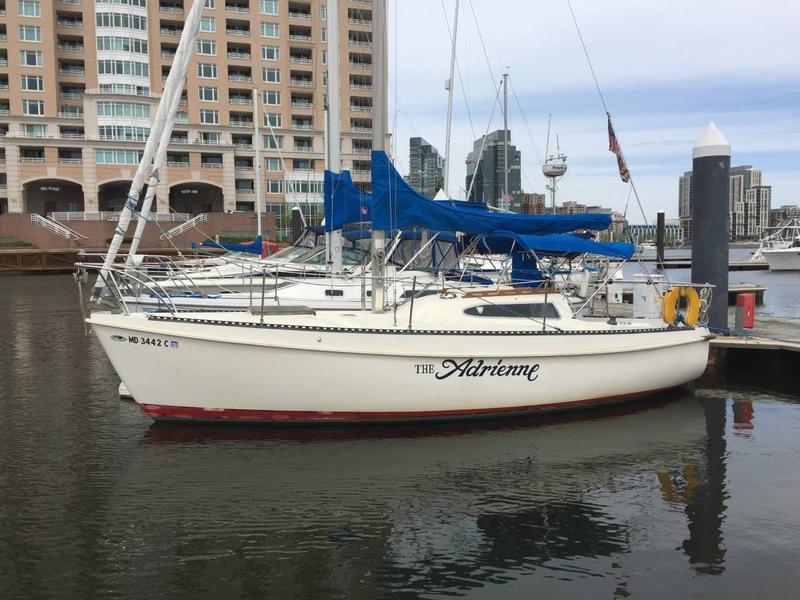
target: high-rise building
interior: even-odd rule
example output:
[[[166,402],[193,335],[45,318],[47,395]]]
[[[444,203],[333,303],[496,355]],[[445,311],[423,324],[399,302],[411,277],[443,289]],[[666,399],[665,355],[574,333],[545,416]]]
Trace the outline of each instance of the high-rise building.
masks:
[[[410,153],[408,182],[415,190],[432,199],[444,185],[444,159],[434,147],[421,137],[413,137],[409,139],[410,147]]]
[[[5,0],[0,13],[0,136],[0,212],[114,211],[121,210],[177,48],[191,0]],[[326,29],[331,25],[324,0],[197,0],[205,2],[200,30],[173,132],[164,175],[157,190],[158,212],[254,211],[254,144],[262,144],[265,203],[277,213],[287,204],[306,203],[312,213],[321,210],[324,159],[323,125],[327,70]],[[338,20],[340,35],[342,155],[344,167],[350,169],[357,184],[368,186],[372,120],[372,10],[371,0],[341,0]],[[262,101],[260,139],[254,139],[253,88]]]
[[[784,205],[780,207],[770,210],[770,226],[777,226],[790,219],[800,219],[800,206],[796,205]]]
[[[770,226],[771,187],[761,185],[762,173],[750,165],[731,167],[730,174],[729,214],[729,232],[731,240],[744,239],[758,239],[762,234],[764,228]],[[691,240],[692,236],[691,214],[693,200],[692,171],[687,171],[679,179],[679,213],[682,230],[686,240]]]
[[[524,214],[543,214],[547,212],[545,194],[537,193],[524,193],[524,192],[514,197],[511,204],[511,211]]]
[[[474,142],[473,150],[468,155],[466,161],[467,166],[466,189],[471,191],[468,200],[484,202],[492,206],[504,209],[509,209],[511,205],[511,199],[522,194],[521,181],[521,154],[511,142],[511,131],[508,132],[508,156],[509,160],[508,181],[508,190],[504,190],[505,166],[505,130],[500,129],[490,133],[484,138],[480,138]],[[504,200],[504,196],[511,197]]]

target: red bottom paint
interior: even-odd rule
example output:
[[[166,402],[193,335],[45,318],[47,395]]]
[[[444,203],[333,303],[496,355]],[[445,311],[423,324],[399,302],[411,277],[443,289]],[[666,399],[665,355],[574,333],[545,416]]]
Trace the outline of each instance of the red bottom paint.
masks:
[[[154,420],[175,421],[261,423],[368,423],[402,422],[426,420],[450,420],[472,418],[484,418],[518,416],[535,413],[561,411],[613,404],[664,392],[674,388],[664,388],[630,394],[575,401],[514,407],[436,411],[383,412],[361,411],[344,412],[256,410],[246,409],[207,409],[203,408],[149,404],[139,404],[140,408]]]

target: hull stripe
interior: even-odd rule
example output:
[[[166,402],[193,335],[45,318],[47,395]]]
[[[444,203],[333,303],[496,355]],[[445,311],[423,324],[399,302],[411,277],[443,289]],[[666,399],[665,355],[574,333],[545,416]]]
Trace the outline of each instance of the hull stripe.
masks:
[[[368,423],[443,420],[520,416],[527,414],[575,410],[627,401],[664,392],[679,386],[620,395],[582,400],[512,407],[507,407],[429,411],[304,411],[209,408],[146,404],[139,404],[140,408],[154,420],[175,421],[261,423]]]

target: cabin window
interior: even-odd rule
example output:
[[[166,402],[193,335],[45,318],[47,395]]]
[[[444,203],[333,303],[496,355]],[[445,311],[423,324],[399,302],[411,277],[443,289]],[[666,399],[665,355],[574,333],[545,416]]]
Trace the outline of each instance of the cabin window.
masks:
[[[560,318],[559,312],[552,303],[516,303],[512,304],[482,304],[465,309],[464,313],[471,316],[490,317],[523,318],[551,318],[556,319]]]
[[[340,297],[344,295],[343,290],[339,289],[326,289],[325,291],[325,295],[331,297]]]

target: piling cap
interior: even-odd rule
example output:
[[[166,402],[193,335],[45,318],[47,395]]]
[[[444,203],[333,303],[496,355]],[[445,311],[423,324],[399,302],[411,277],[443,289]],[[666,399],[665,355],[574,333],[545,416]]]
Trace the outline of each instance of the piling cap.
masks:
[[[715,156],[731,156],[731,146],[714,122],[710,122],[709,124],[695,144],[693,148],[693,158],[701,158]]]

